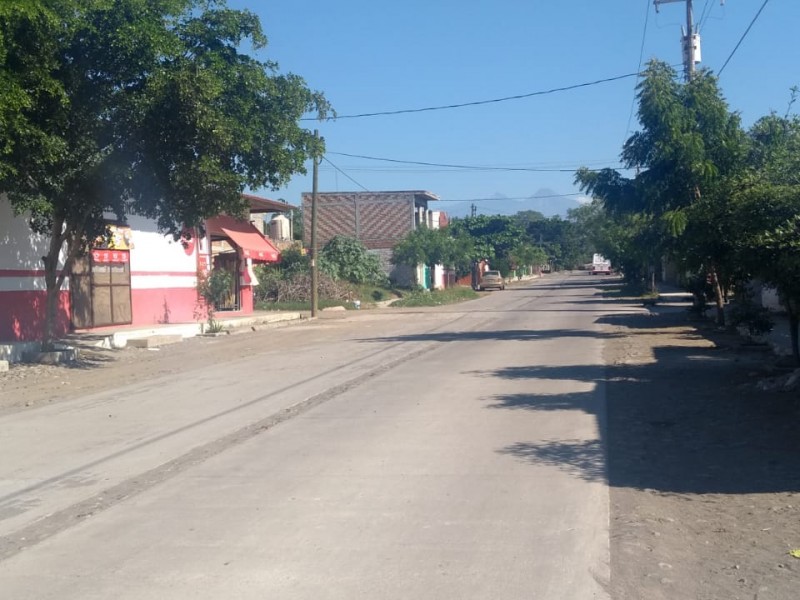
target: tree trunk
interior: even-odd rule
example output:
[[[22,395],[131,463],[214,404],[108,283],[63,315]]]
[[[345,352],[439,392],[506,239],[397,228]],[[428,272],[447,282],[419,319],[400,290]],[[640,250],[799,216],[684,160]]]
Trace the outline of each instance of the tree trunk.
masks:
[[[715,266],[712,266],[709,271],[710,276],[715,295],[716,313],[716,324],[720,326],[725,326],[725,315],[724,311],[725,299],[725,295],[720,282],[718,272]]]
[[[649,287],[649,293],[653,294],[657,293],[656,276],[656,270],[654,266],[650,264],[649,269],[649,279],[648,283]]]
[[[75,260],[81,249],[81,236],[84,229],[80,228],[70,236],[65,232],[65,220],[56,218],[54,221],[47,255],[42,258],[45,269],[46,294],[45,317],[42,333],[42,351],[53,351],[56,334],[56,323],[58,310],[60,303],[60,293],[66,278]],[[58,263],[62,247],[67,242],[67,253],[62,271],[58,272]]]
[[[58,260],[63,242],[61,231],[64,225],[59,219],[54,222],[47,255],[42,257],[45,272],[46,294],[45,314],[42,335],[42,351],[49,351],[53,349],[55,337],[55,324],[60,295],[60,290],[63,279],[58,277]]]

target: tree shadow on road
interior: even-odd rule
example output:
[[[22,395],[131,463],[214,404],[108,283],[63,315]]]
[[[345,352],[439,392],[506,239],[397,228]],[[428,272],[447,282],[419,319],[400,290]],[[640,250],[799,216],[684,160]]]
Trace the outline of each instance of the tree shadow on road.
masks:
[[[530,381],[532,391],[544,380],[566,380],[597,384],[597,392],[558,394],[530,393],[492,396],[485,399],[489,410],[542,411],[581,411],[597,416],[602,439],[596,441],[556,440],[533,442],[524,440],[497,451],[533,463],[555,466],[586,480],[606,480],[613,487],[655,490],[662,493],[729,494],[800,492],[800,446],[797,435],[800,419],[800,403],[794,394],[758,391],[754,384],[764,366],[764,353],[749,354],[723,334],[718,344],[704,336],[718,334],[711,329],[687,334],[686,316],[677,313],[654,318],[614,317],[616,326],[627,324],[631,334],[653,336],[647,356],[642,361],[604,366],[591,365],[510,367],[478,373],[484,377]],[[610,343],[628,343],[609,332]]]
[[[361,339],[361,341],[370,342],[456,342],[465,341],[469,342],[492,341],[519,341],[552,340],[559,338],[605,338],[614,334],[568,329],[554,329],[532,330],[522,329],[518,330],[457,331],[427,332],[424,333]]]

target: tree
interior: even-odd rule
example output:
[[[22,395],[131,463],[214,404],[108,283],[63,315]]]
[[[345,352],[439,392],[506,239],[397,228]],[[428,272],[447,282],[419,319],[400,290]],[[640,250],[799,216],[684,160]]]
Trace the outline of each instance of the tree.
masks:
[[[363,244],[356,239],[344,236],[335,236],[325,245],[320,254],[320,269],[335,280],[344,280],[353,283],[382,283],[387,279],[377,255],[369,253]]]
[[[576,173],[576,180],[583,189],[601,199],[611,214],[621,218],[636,214],[640,216],[641,231],[649,242],[650,271],[654,272],[656,260],[665,254],[671,253],[696,268],[703,268],[710,274],[716,293],[718,323],[724,324],[724,303],[726,290],[733,278],[734,264],[730,237],[709,235],[709,230],[722,230],[731,211],[726,206],[739,178],[743,175],[746,145],[738,114],[730,112],[718,88],[716,79],[709,71],[700,71],[686,84],[678,83],[676,71],[664,63],[652,60],[638,89],[638,114],[642,129],[631,136],[624,144],[622,158],[626,168],[638,170],[635,178],[627,178],[610,169],[594,172],[583,168]]]
[[[463,266],[470,261],[470,256],[472,247],[469,239],[463,236],[453,237],[451,228],[441,229],[434,229],[423,226],[412,231],[393,248],[392,263],[415,266],[423,263],[433,269],[438,263],[447,266]]]
[[[512,217],[497,215],[491,216],[479,215],[474,217],[466,217],[462,219],[453,219],[448,228],[450,235],[455,238],[468,237],[472,240],[473,259],[508,260],[509,254],[526,236],[523,226]]]
[[[518,269],[522,267],[540,267],[548,262],[548,254],[540,247],[525,243],[522,243],[511,251],[510,256],[511,261],[514,268]]]
[[[308,89],[301,77],[279,74],[275,63],[258,60],[238,51],[245,42],[258,51],[267,44],[257,17],[250,12],[227,9],[223,0],[51,0],[45,8],[0,11],[1,100],[11,99],[0,112],[0,191],[6,193],[16,214],[28,214],[32,230],[49,238],[49,250],[44,259],[47,307],[43,337],[46,346],[52,342],[57,296],[76,258],[107,232],[105,216],[112,212],[122,221],[128,213],[154,218],[162,231],[175,234],[221,212],[240,215],[245,209],[244,188],[279,187],[304,168],[305,159],[322,151],[321,142],[297,120],[309,110],[324,115],[329,107],[323,96]],[[61,249],[65,257],[59,271]]]
[[[752,185],[742,191],[737,220],[745,230],[746,240],[740,251],[740,259],[754,275],[776,288],[781,302],[788,313],[793,356],[800,363],[799,329],[800,325],[800,118],[793,116],[780,117],[772,114],[759,120],[750,130],[751,147],[749,160],[752,170]]]

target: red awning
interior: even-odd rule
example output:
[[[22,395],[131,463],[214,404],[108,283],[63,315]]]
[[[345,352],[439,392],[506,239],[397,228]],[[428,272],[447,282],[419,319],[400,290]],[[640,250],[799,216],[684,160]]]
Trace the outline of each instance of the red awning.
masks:
[[[279,261],[280,251],[268,240],[249,222],[224,215],[220,215],[206,220],[208,235],[216,237],[226,237],[233,241],[241,250],[244,257],[257,261],[275,262]]]

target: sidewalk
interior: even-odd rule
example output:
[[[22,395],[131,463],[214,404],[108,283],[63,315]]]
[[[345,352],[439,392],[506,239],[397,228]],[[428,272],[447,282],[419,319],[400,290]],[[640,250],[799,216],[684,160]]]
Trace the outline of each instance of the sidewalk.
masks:
[[[206,322],[191,322],[187,323],[163,324],[143,326],[124,326],[104,328],[102,330],[78,331],[66,335],[59,342],[60,348],[89,348],[120,349],[130,345],[136,345],[140,347],[154,347],[201,335],[206,327]],[[300,311],[257,311],[250,315],[226,318],[218,313],[217,321],[223,328],[221,335],[256,329],[309,318],[309,313]],[[39,342],[0,342],[0,359],[13,363],[23,361],[25,355],[38,349]]]
[[[776,356],[790,356],[792,352],[788,317],[783,313],[774,313],[770,314],[774,324],[772,331],[760,336],[756,336],[752,338],[755,342],[767,344]],[[675,287],[661,283],[659,287],[659,293],[658,306],[679,307],[690,307],[692,302],[692,294]],[[707,308],[706,315],[709,319],[714,319],[715,307],[711,305]],[[739,329],[743,336],[748,337],[746,331]]]

